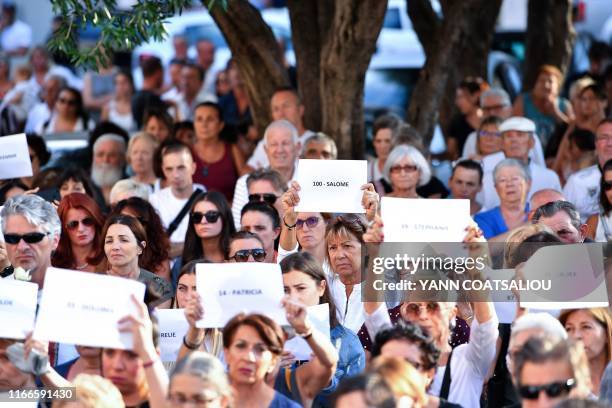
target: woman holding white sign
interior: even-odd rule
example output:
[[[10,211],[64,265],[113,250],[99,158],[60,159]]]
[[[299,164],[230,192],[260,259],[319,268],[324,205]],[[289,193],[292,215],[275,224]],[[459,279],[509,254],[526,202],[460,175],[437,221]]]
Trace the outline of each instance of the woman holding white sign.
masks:
[[[124,278],[138,280],[146,285],[145,302],[150,306],[168,307],[173,294],[172,284],[147,270],[143,269],[139,266],[140,258],[144,254],[147,243],[146,231],[136,218],[124,215],[117,215],[111,217],[107,222],[103,230],[104,242],[104,250],[110,267],[107,274]]]
[[[306,252],[290,254],[280,264],[282,269],[285,292],[291,298],[303,304],[307,307],[328,303],[329,307],[330,339],[337,349],[339,354],[338,364],[332,384],[317,395],[316,401],[325,405],[330,404],[327,400],[330,394],[344,377],[349,377],[361,373],[365,368],[365,354],[358,337],[339,323],[336,313],[336,308],[328,286],[325,274],[314,256]],[[289,368],[292,376],[296,372],[293,365]]]

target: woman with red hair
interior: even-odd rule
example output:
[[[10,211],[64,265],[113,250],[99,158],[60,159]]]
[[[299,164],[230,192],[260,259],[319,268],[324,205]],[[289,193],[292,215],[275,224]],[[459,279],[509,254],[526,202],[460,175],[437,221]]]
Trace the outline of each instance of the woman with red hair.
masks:
[[[105,270],[101,231],[104,224],[104,220],[101,210],[95,201],[86,194],[78,193],[71,193],[63,198],[59,204],[58,211],[62,226],[61,238],[52,259],[52,266],[91,272],[101,272]]]

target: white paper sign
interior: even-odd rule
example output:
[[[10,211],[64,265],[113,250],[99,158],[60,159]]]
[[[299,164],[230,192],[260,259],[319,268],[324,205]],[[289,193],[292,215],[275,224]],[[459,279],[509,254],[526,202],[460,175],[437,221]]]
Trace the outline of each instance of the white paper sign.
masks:
[[[185,317],[184,309],[157,309],[156,314],[158,319],[160,332],[159,345],[161,353],[161,358],[162,362],[176,362],[179,350],[182,344],[183,338],[189,329],[189,325]]]
[[[282,275],[280,265],[269,263],[232,263],[214,264],[197,264],[196,269],[196,288],[202,298],[204,311],[204,318],[195,324],[200,328],[222,328],[233,317],[239,313],[259,313],[267,315],[281,325],[287,325],[284,308],[280,305],[284,294]]]
[[[36,312],[38,288],[38,285],[34,283],[15,280],[10,277],[5,279],[0,279],[0,338],[24,339],[28,333],[33,331]]]
[[[491,291],[491,300],[494,305],[496,313],[498,317],[499,323],[504,323],[511,324],[515,320],[517,311],[517,300],[512,290],[508,289],[509,290],[495,290]],[[513,280],[515,273],[515,269],[508,269],[492,270],[488,269],[487,274],[487,278],[490,280],[500,280],[509,281]]]
[[[33,176],[27,141],[25,134],[16,134],[18,135],[4,136],[0,137],[0,179],[8,179]]]
[[[313,328],[325,335],[329,340],[330,336],[329,303],[327,303],[307,307],[308,318],[312,324]],[[285,342],[284,350],[292,353],[297,361],[303,361],[310,360],[311,358],[312,351],[306,340],[297,335]]]
[[[603,263],[602,245],[595,243],[581,243],[579,244],[549,246],[538,249],[523,266],[523,273],[526,281],[543,281],[541,290],[530,290],[521,292],[521,307],[545,310],[609,307]],[[550,280],[550,289],[544,285]]]
[[[381,201],[381,214],[384,227],[384,242],[462,242],[466,234],[465,228],[473,222],[470,217],[470,201],[466,199],[414,199],[383,197]]]
[[[366,213],[361,203],[363,195],[362,186],[367,183],[367,160],[317,160],[301,159],[298,163],[296,179],[301,189],[299,193],[300,201],[294,211],[299,212],[357,213]]]
[[[134,280],[106,275],[55,268],[49,268],[46,272],[43,291],[34,333],[34,338],[68,344],[117,349],[132,349],[132,334],[127,332],[118,332],[118,321],[129,314],[136,313],[136,309],[131,298],[132,293],[139,299],[144,299],[145,288],[144,284]]]

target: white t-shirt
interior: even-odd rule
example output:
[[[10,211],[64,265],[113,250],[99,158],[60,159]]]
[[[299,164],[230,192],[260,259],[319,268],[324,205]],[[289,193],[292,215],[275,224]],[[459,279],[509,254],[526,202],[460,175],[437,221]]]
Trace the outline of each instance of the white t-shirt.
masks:
[[[251,157],[248,159],[247,164],[253,168],[257,170],[257,169],[269,167],[269,162],[264,146],[264,139],[262,138],[258,143]],[[314,135],[314,131],[306,130],[298,139],[300,143],[302,148],[303,148],[305,141],[310,137]]]
[[[530,161],[542,166],[546,166],[543,150],[539,137],[534,134],[534,140],[535,142],[533,148],[529,152],[529,157]],[[476,131],[472,131],[469,135],[465,142],[462,154],[462,158],[466,159],[473,155],[477,153],[476,145],[477,143],[477,135]]]
[[[45,102],[40,102],[33,107],[28,114],[26,123],[25,128],[25,132],[30,133],[36,132],[36,130],[40,128],[50,119],[51,113],[48,106]]]
[[[178,199],[172,194],[171,187],[166,187],[151,195],[149,198],[150,203],[157,211],[165,228],[168,228],[170,224],[176,217],[187,202],[188,198],[182,199]],[[186,214],[181,221],[178,227],[170,237],[170,241],[173,243],[180,243],[184,242],[187,229],[189,216]],[[205,187],[198,184],[193,184],[193,191],[199,188],[203,191],[206,191]]]
[[[560,181],[558,176],[554,171],[531,162],[530,161],[529,167],[531,174],[532,181],[530,190],[527,199],[529,200],[534,193],[540,190],[548,188],[560,191],[561,187]],[[477,201],[483,204],[483,211],[491,209],[498,206],[500,202],[499,197],[495,189],[493,175],[493,171],[485,172],[483,179],[483,187],[477,196]]]
[[[599,197],[601,173],[598,165],[593,165],[577,172],[570,176],[563,189],[563,193],[568,201],[575,205],[580,214],[582,222],[586,222],[586,219],[591,215],[598,213],[599,209]]]
[[[7,52],[14,51],[23,47],[30,48],[32,44],[32,31],[29,25],[19,20],[15,20],[12,25],[5,28],[0,35],[0,44],[3,51]]]

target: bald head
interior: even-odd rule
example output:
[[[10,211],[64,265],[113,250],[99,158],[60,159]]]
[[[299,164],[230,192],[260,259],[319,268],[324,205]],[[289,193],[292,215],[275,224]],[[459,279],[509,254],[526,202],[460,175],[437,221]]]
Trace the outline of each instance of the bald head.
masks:
[[[543,189],[534,193],[530,200],[530,211],[528,217],[530,222],[533,216],[533,215],[537,209],[546,204],[550,202],[557,201],[566,201],[565,197],[559,191],[552,189]]]

